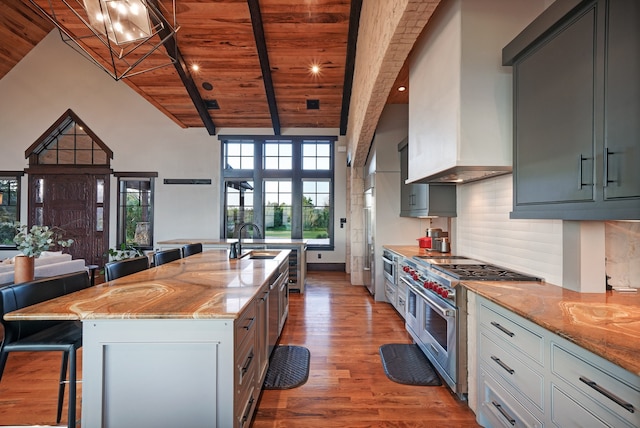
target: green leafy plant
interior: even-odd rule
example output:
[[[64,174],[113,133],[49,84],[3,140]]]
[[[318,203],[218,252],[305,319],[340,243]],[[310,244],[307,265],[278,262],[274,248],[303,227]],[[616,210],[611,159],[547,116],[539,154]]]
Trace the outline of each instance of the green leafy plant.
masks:
[[[35,225],[30,228],[26,225],[15,223],[16,234],[13,239],[18,249],[25,255],[29,257],[39,257],[42,252],[46,251],[55,246],[65,247],[69,247],[74,243],[73,239],[64,239],[63,236],[64,231],[58,227],[40,226]]]
[[[110,248],[107,253],[108,259],[110,261],[118,261],[141,256],[145,255],[141,249],[128,244],[122,243],[119,249],[115,248]]]

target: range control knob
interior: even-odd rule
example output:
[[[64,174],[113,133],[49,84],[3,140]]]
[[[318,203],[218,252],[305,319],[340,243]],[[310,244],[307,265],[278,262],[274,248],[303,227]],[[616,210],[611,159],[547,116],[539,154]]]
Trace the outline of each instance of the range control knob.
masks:
[[[408,271],[410,270],[408,266],[403,266],[403,271],[406,273],[410,272]]]

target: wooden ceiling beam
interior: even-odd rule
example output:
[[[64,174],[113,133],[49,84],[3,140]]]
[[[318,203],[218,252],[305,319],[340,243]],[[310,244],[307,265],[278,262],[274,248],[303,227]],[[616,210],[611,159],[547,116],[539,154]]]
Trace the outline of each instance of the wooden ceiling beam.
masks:
[[[216,135],[216,128],[214,123],[203,100],[191,75],[188,67],[176,43],[176,37],[168,37],[170,24],[159,10],[156,0],[149,1],[157,10],[159,15],[164,22],[164,26],[159,32],[160,39],[164,40],[163,44],[169,56],[175,59],[174,66],[176,70],[204,125],[210,135]]]
[[[258,0],[247,0],[248,2],[255,40],[261,67],[262,75],[268,104],[270,112],[273,130],[275,135],[281,135],[281,128],[271,71],[265,37],[261,14]]]
[[[351,0],[347,49],[344,77],[340,125],[340,135],[346,135],[348,122],[350,101],[352,89],[355,64],[356,49],[360,17],[362,6],[362,0]]]

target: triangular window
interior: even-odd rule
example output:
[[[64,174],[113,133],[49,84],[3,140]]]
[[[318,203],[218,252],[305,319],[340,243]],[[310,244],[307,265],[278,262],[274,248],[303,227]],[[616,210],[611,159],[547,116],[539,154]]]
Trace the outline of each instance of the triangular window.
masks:
[[[71,110],[67,110],[43,135],[26,150],[25,157],[29,158],[29,166],[43,165],[109,166],[114,154]]]

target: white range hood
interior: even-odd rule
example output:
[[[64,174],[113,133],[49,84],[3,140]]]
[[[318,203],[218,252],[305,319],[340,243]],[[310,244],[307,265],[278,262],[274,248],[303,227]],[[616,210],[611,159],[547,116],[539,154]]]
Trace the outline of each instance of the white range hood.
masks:
[[[502,48],[544,10],[547,0],[443,0],[413,50],[410,67],[409,130],[409,168],[408,183],[421,183],[444,182],[463,183],[509,173],[512,169],[512,80],[511,69],[502,66]]]

